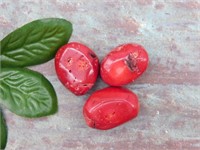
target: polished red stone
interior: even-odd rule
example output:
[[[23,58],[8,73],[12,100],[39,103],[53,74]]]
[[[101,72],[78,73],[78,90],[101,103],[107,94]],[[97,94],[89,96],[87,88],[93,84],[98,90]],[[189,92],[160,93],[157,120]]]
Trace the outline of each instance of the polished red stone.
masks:
[[[91,89],[95,82],[97,78],[99,69],[99,63],[98,59],[96,55],[91,49],[84,45],[80,43],[74,42],[72,42],[65,45],[59,49],[55,57],[55,67],[57,75],[62,84],[72,92],[77,95],[82,95],[86,93],[89,89]]]
[[[113,128],[122,124],[134,118],[138,115],[139,109],[139,104],[137,96],[132,92],[130,90],[123,88],[113,87],[109,87],[97,91],[95,92],[89,97],[84,106],[83,112],[86,122],[90,127],[103,130]]]
[[[132,44],[131,43],[127,44],[121,45],[113,49],[103,60],[101,64],[101,76],[104,82],[112,86],[119,86],[127,84],[133,81],[143,74],[142,73],[146,70],[146,69],[148,65],[148,55],[145,49],[141,46],[137,44]]]

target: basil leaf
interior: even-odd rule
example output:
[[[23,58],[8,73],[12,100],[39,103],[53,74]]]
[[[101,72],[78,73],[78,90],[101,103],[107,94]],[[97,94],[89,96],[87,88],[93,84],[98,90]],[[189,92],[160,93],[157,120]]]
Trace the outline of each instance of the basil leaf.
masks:
[[[46,18],[48,19],[43,19],[34,21],[25,25],[20,28],[17,29],[5,37],[0,43],[1,50],[0,51],[0,59],[2,67],[22,67],[34,65],[43,63],[48,61],[54,57],[57,50],[63,45],[68,42],[69,39],[72,33],[72,24],[69,22],[63,19],[53,18]]]
[[[0,149],[5,149],[7,142],[7,128],[4,118],[2,111],[1,113],[1,108],[0,111]]]
[[[4,105],[6,107],[11,111],[16,114],[21,116],[33,118],[31,117],[39,117],[46,116],[52,114],[54,114],[57,110],[57,99],[56,94],[53,87],[47,79],[41,74],[40,73],[23,68],[2,68],[0,76],[0,83],[1,81],[0,90],[0,104]]]

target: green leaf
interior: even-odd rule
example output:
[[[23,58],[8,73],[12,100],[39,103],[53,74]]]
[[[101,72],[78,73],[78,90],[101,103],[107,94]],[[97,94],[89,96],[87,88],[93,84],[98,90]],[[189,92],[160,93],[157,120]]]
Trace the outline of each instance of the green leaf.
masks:
[[[7,128],[5,120],[2,111],[1,113],[1,108],[0,111],[0,149],[5,149],[7,141]]]
[[[54,57],[58,49],[63,45],[68,42],[69,39],[72,33],[72,24],[69,22],[63,19],[55,18],[48,18],[46,19],[36,20],[25,25],[20,28],[17,29],[5,37],[0,43],[0,59],[2,67],[22,67],[40,64],[48,61]]]
[[[0,104],[4,105],[6,107],[11,111],[16,114],[21,116],[33,118],[31,117],[40,117],[49,115],[53,114],[58,111],[57,110],[57,99],[56,94],[53,87],[49,81],[42,75],[40,73],[23,68],[2,68],[0,76],[0,83],[1,81],[0,90]]]

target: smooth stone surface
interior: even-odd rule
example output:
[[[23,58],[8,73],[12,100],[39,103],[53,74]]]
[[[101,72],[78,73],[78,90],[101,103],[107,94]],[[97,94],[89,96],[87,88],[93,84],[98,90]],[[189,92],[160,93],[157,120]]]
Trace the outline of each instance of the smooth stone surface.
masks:
[[[140,104],[139,106],[139,104],[137,95],[131,91],[126,88],[114,87],[108,87],[96,91],[89,97],[84,105],[83,110],[83,114],[86,122],[88,126],[94,128],[102,130],[106,130],[117,127],[133,119],[138,116]]]

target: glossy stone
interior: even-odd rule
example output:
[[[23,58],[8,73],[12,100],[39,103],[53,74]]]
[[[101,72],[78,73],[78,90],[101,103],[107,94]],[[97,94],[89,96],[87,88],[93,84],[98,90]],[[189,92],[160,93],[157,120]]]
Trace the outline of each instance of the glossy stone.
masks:
[[[57,75],[62,84],[72,92],[77,95],[82,95],[86,93],[87,91],[91,89],[97,79],[99,67],[99,63],[98,59],[96,55],[91,49],[84,45],[80,43],[74,42],[72,42],[65,45],[59,49],[56,55],[55,60],[55,67]]]
[[[134,118],[138,115],[139,109],[139,104],[137,96],[134,93],[127,89],[123,88],[112,87],[108,87],[97,91],[92,94],[88,99],[84,106],[83,112],[86,122],[90,127],[103,130],[113,128],[126,122]]]
[[[146,70],[146,69],[148,65],[148,55],[145,49],[140,45],[136,44],[128,43],[129,44],[124,44],[117,47],[112,50],[103,60],[101,64],[101,76],[105,83],[106,83],[112,86],[119,86],[127,84],[133,81],[143,74],[142,73]]]

